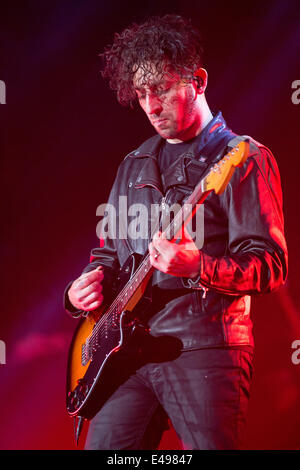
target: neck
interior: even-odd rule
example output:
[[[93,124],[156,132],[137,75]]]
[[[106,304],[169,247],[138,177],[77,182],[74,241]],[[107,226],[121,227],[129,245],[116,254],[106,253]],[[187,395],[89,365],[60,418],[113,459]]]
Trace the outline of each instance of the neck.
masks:
[[[172,139],[167,139],[167,142],[174,144],[181,143],[185,141],[190,140],[200,134],[202,131],[213,118],[213,116],[208,105],[204,95],[201,96],[197,105],[198,111],[197,118],[189,129],[186,130],[184,136]]]

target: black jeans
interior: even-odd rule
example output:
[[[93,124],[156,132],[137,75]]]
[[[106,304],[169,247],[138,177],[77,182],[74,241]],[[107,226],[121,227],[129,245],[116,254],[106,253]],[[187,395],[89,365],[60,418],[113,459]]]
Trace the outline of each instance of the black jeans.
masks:
[[[116,391],[90,423],[85,449],[125,450],[155,449],[159,442],[166,422],[164,418],[169,417],[182,444],[182,449],[241,449],[243,432],[245,427],[250,385],[252,373],[252,354],[244,350],[227,348],[216,348],[182,352],[177,359],[168,362],[148,364],[142,367]]]

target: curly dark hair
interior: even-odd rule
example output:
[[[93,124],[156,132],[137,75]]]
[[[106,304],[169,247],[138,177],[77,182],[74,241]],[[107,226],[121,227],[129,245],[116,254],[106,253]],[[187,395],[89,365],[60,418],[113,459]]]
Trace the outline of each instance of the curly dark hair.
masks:
[[[103,77],[109,78],[110,87],[117,92],[117,99],[123,105],[132,105],[136,97],[133,82],[134,75],[139,67],[143,71],[142,80],[147,84],[147,78],[153,71],[149,64],[153,65],[158,73],[164,74],[166,64],[170,65],[175,72],[182,78],[192,79],[193,74],[202,64],[203,49],[200,32],[192,25],[190,21],[178,15],[170,14],[161,17],[155,16],[151,17],[145,22],[141,24],[133,24],[120,33],[115,33],[113,44],[106,47],[100,56],[104,61]]]

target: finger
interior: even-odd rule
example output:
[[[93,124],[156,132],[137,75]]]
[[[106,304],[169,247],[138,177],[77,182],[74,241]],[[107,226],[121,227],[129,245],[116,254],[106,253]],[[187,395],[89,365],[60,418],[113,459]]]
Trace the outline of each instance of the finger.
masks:
[[[150,257],[150,262],[153,267],[163,272],[166,272],[167,266],[165,260],[163,256],[160,252],[155,249],[153,250],[151,250]]]
[[[103,289],[103,287],[99,281],[95,281],[95,282],[86,287],[87,288],[80,289],[79,294],[79,298],[77,299],[81,302],[85,300],[89,295],[95,292],[97,292],[101,293]]]
[[[102,305],[102,300],[98,300],[100,301],[97,301],[91,304],[87,310],[90,311],[94,310],[98,308]]]
[[[103,271],[103,268],[100,264],[98,267],[90,271],[84,273],[79,277],[82,278],[88,276],[94,273]]]
[[[173,247],[173,244],[165,238],[162,238],[161,237],[153,239],[153,245],[156,250],[161,254],[164,254],[169,253],[170,249],[174,248]]]
[[[103,270],[98,269],[97,267],[96,269],[87,273],[85,273],[81,276],[80,277],[76,283],[76,288],[82,289],[90,285],[91,284],[96,281],[100,282],[103,280],[104,276]]]
[[[85,311],[90,311],[94,310],[102,305],[103,298],[99,298],[99,299],[93,302],[92,302],[86,306],[81,306],[81,309]]]
[[[157,244],[157,240],[159,239],[160,233],[161,232],[157,232],[154,236],[152,242],[150,242],[149,247],[149,253],[153,255],[153,256],[158,253]]]
[[[92,304],[93,304],[96,302],[101,302],[102,304],[103,296],[100,292],[94,292],[87,296],[82,303],[84,309],[90,309]]]
[[[161,259],[159,262],[159,254],[156,252],[154,252],[150,254],[150,262],[153,267],[157,269],[160,269]]]
[[[153,239],[157,239],[162,237],[163,233],[162,231],[158,231],[154,234]]]
[[[152,240],[151,245],[153,249],[153,250],[157,250],[158,244],[159,239],[160,241],[160,236],[161,232],[156,232],[158,233],[155,233]]]
[[[152,241],[151,243],[150,241],[149,247],[148,247],[150,255],[154,255],[153,256],[157,253],[157,251],[154,246]]]
[[[150,261],[154,267],[161,270],[161,264],[163,260],[162,257],[163,255],[154,247],[153,243],[150,243],[149,246]],[[157,258],[161,257],[160,258],[160,259]]]

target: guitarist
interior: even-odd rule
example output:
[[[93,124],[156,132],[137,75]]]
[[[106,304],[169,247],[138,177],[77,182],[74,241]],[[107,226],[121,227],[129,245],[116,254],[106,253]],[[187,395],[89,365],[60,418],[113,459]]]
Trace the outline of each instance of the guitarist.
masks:
[[[203,244],[196,243],[188,233],[176,244],[166,237],[165,233],[158,230],[152,236],[133,236],[128,229],[126,236],[103,236],[99,247],[92,251],[90,263],[79,277],[69,285],[66,291],[65,307],[75,318],[95,309],[108,299],[119,268],[133,252],[143,254],[149,250],[151,263],[155,270],[151,281],[152,301],[147,321],[152,337],[158,340],[167,337],[175,338],[181,346],[173,357],[164,357],[163,348],[153,348],[153,358],[143,364],[115,392],[91,421],[85,449],[154,449],[159,441],[165,417],[170,419],[184,449],[237,449],[241,447],[246,418],[252,372],[253,348],[252,323],[250,317],[250,296],[274,291],[283,284],[287,275],[287,251],[283,228],[282,197],[279,172],[273,156],[266,147],[250,139],[250,154],[243,166],[236,169],[222,195],[210,194],[204,202],[204,224],[196,226],[196,231],[204,230]],[[127,212],[119,208],[119,196],[126,196],[128,205],[143,204],[148,210],[163,199],[167,205],[181,203],[192,191],[207,169],[240,140],[227,126],[220,112],[213,114],[206,101],[207,73],[203,67],[200,34],[187,20],[175,15],[152,17],[142,24],[132,26],[115,36],[113,45],[106,48],[103,57],[105,64],[103,75],[107,77],[121,104],[131,105],[136,98],[157,133],[127,156],[120,165],[109,199],[117,215],[117,227],[129,227]],[[149,220],[143,220],[143,228]]]

